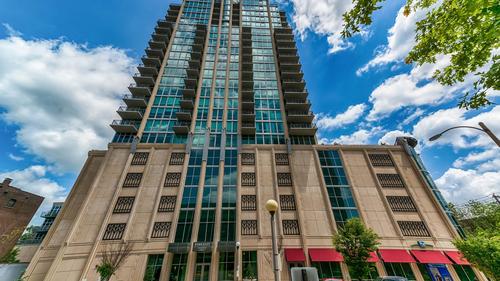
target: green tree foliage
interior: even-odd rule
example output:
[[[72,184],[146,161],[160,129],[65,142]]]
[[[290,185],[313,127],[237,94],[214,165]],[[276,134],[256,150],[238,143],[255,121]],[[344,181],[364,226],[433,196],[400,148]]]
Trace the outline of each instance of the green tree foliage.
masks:
[[[466,232],[468,236],[464,239],[455,239],[454,244],[470,262],[482,271],[493,280],[500,280],[500,205],[495,202],[485,203],[474,201],[470,201],[462,206],[449,205],[452,212]]]
[[[31,225],[30,227],[29,225],[19,239],[20,241],[24,241],[34,239],[35,234],[36,234],[35,230],[37,229],[37,226],[35,226]]]
[[[345,225],[341,228],[337,234],[333,236],[333,244],[337,251],[343,255],[345,262],[349,268],[352,279],[360,279],[368,275],[370,271],[370,265],[367,261],[370,256],[370,252],[376,251],[379,245],[378,236],[373,230],[366,228],[359,218],[352,218],[347,221]]]
[[[451,63],[447,66],[434,72],[433,77],[443,85],[453,85],[464,80],[467,75],[473,73],[479,77],[475,83],[472,91],[464,94],[459,103],[459,107],[469,109],[475,109],[492,104],[485,94],[489,90],[500,90],[500,56],[498,52],[500,45],[500,2],[496,0],[443,0],[441,4],[436,4],[437,0],[407,0],[404,12],[405,16],[417,9],[431,8],[425,18],[417,23],[416,34],[416,44],[405,59],[405,63],[415,63],[419,65],[426,63],[435,63],[437,56],[442,54],[451,56]],[[372,13],[381,8],[381,4],[385,0],[353,0],[354,7],[343,15],[344,25],[341,35],[345,38],[351,37],[372,23]],[[487,69],[482,72],[478,69]]]
[[[8,252],[2,257],[0,259],[0,263],[19,263],[19,261],[17,257],[19,253],[19,248],[15,247]]]
[[[496,229],[490,230],[480,230],[473,234],[468,235],[466,239],[458,239],[454,240],[454,244],[459,251],[463,253],[465,258],[493,280],[500,280],[500,222],[498,222]]]

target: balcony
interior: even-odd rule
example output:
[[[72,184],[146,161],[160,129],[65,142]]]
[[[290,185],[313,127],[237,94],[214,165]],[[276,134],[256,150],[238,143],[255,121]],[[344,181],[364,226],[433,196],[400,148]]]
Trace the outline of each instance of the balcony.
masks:
[[[288,81],[284,80],[286,81],[282,81],[282,87],[286,92],[286,90],[291,91],[295,91],[299,92],[304,90],[305,86],[305,81],[302,80],[298,81]]]
[[[192,110],[180,110],[176,112],[176,118],[181,121],[188,121],[192,120]]]
[[[287,121],[293,123],[310,123],[313,121],[314,117],[313,113],[310,111],[288,111],[287,114]]]
[[[190,59],[189,62],[189,68],[195,69],[199,69],[201,63],[199,59],[198,60],[194,59]]]
[[[301,72],[281,72],[280,75],[283,80],[290,80],[301,81],[303,78],[303,73]]]
[[[187,75],[189,78],[193,78],[197,79],[199,76],[199,70],[197,69],[191,69],[191,68],[186,70]]]
[[[184,79],[186,88],[192,88],[192,89],[196,88],[197,83],[197,79],[189,78]]]
[[[142,120],[145,110],[144,108],[136,108],[125,106],[120,106],[117,112],[120,116],[122,119],[135,120]]]
[[[295,47],[295,43],[293,39],[286,39],[288,40],[280,39],[276,38],[276,44],[278,48],[289,47]]]
[[[253,90],[243,90],[241,93],[243,99],[253,99],[254,97],[254,95]]]
[[[242,80],[253,80],[253,71],[251,70],[244,70],[241,72]]]
[[[314,124],[308,123],[289,123],[288,126],[290,135],[310,136],[314,136],[317,130],[317,128]]]
[[[180,107],[183,109],[192,109],[194,108],[194,104],[192,99],[184,99],[180,101]]]
[[[164,28],[171,28],[172,26],[170,21],[162,20],[158,20],[157,23],[158,26]]]
[[[139,73],[136,73],[133,77],[134,81],[138,84],[149,86],[154,86],[155,82],[155,80],[151,77],[143,76]]]
[[[297,55],[285,54],[278,54],[278,61],[283,64],[283,63],[288,64],[299,64],[299,59]]]
[[[195,96],[195,89],[193,88],[185,88],[187,89],[183,89],[183,95],[184,99],[193,99]]]
[[[150,96],[151,94],[151,88],[148,86],[138,86],[137,84],[133,83],[131,84],[130,84],[128,88],[130,92],[131,92],[133,96],[140,97]]]
[[[242,122],[247,123],[253,123],[255,120],[255,113],[253,109],[251,110],[242,110],[241,112],[241,116]]]
[[[173,15],[173,14],[171,15],[167,15],[166,18],[167,21],[171,21],[175,22],[177,19],[178,15]]]
[[[155,29],[155,33],[160,34],[166,35],[169,36],[171,35],[171,29],[166,27],[164,27],[156,26]],[[167,17],[167,21],[169,20]]]
[[[241,134],[244,135],[255,135],[256,130],[254,122],[242,122],[241,125]]]
[[[253,71],[253,63],[250,61],[242,61],[242,71]]]
[[[309,111],[309,110],[311,106],[309,100],[303,100],[297,99],[299,100],[292,99],[288,99],[290,100],[286,100],[285,107],[287,110],[294,111]]]
[[[248,80],[244,81],[241,81],[242,86],[242,90],[252,90],[253,88],[253,81],[249,81]]]
[[[161,65],[162,61],[160,58],[156,57],[151,57],[143,56],[141,59],[144,65],[153,66],[157,67],[158,69]]]
[[[148,43],[149,47],[152,49],[156,49],[165,50],[167,47],[167,42],[165,41],[160,41],[150,40]]]
[[[140,64],[137,68],[140,74],[144,76],[156,77],[158,74],[158,68],[154,66],[148,65]]]
[[[138,107],[142,108],[146,108],[147,106],[147,100],[143,97],[138,97],[130,95],[124,95],[123,100],[128,107],[134,108]]]
[[[285,91],[283,92],[285,100],[291,100],[295,99],[304,100],[306,99],[308,95],[307,91],[303,90],[305,91]]]
[[[255,106],[254,100],[250,98],[244,98],[241,103],[242,107],[242,109],[247,110],[247,109],[250,110],[250,109],[253,110]]]
[[[51,224],[43,224],[38,230],[38,231],[43,232],[48,232],[49,228],[50,230]]]
[[[111,125],[112,128],[118,133],[129,133],[127,134],[137,133],[141,123],[141,121],[131,120],[114,120]]]
[[[280,62],[279,68],[282,73],[285,72],[300,72],[301,68],[300,64],[297,63],[295,64],[288,63],[284,62]]]
[[[187,134],[189,133],[190,127],[191,122],[185,121],[177,121],[174,125],[173,129],[176,134]]]
[[[160,59],[162,59],[164,57],[164,53],[165,54],[163,49],[157,49],[149,48],[149,47],[145,49],[145,52],[148,57],[156,57]]]
[[[44,218],[55,218],[57,216],[58,212],[59,211],[55,211],[51,210],[50,211],[44,212],[41,213],[41,217]]]
[[[163,41],[165,42],[169,40],[169,35],[164,34],[160,34],[155,32],[155,33],[152,34],[152,37],[154,41]]]
[[[287,33],[275,32],[274,35],[277,41],[278,40],[292,40],[293,42],[294,38],[293,33]]]

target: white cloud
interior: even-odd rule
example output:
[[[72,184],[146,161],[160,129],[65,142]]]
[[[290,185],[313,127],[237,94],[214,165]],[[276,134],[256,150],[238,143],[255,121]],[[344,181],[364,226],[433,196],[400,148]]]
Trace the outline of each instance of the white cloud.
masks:
[[[467,76],[464,82],[451,86],[445,86],[432,79],[432,75],[436,69],[446,66],[449,62],[449,56],[439,56],[435,64],[426,64],[414,67],[409,73],[401,74],[388,78],[374,90],[372,92],[368,100],[374,105],[368,115],[366,120],[374,121],[388,116],[393,112],[409,106],[437,105],[449,100],[471,86],[473,82],[473,75]]]
[[[398,129],[402,129],[402,127],[409,124],[418,118],[426,112],[418,107],[413,113],[409,115],[399,124],[398,125]]]
[[[361,129],[349,135],[343,135],[339,137],[331,139],[325,138],[321,138],[319,142],[323,144],[331,144],[335,143],[347,145],[345,144],[369,144],[373,143],[373,138],[377,135],[383,133],[382,127],[374,127],[369,129]]]
[[[44,197],[45,198],[42,204],[32,221],[41,222],[39,215],[42,210],[48,210],[53,202],[64,201],[67,194],[65,189],[57,183],[47,177],[47,175],[49,168],[45,166],[35,165],[21,170],[16,170],[0,173],[0,180],[7,177],[13,179],[11,185],[21,189]]]
[[[9,158],[15,161],[20,161],[24,160],[24,158],[20,156],[17,156],[11,153],[9,153],[8,156]]]
[[[493,172],[485,172],[483,173],[476,170],[465,170],[453,168],[450,168],[439,178],[435,182],[447,200],[456,203],[462,203],[468,200],[479,198],[494,193],[500,193],[500,172],[497,170]]]
[[[394,130],[386,133],[385,134],[385,135],[380,138],[378,142],[380,144],[385,144],[392,145],[394,144],[397,137],[408,136],[412,136],[412,134],[410,133],[398,130]]]
[[[316,123],[317,127],[321,130],[330,130],[335,128],[339,128],[345,125],[352,124],[362,116],[367,106],[364,104],[353,105],[349,106],[345,112],[338,114],[334,117],[327,114],[319,113],[316,117]]]
[[[453,164],[453,167],[459,168],[463,168],[470,165],[476,164],[482,162],[487,162],[480,164],[486,167],[491,165],[500,164],[496,160],[500,160],[500,148],[496,147],[493,147],[487,150],[479,152],[470,152],[467,156],[456,159]],[[488,165],[484,165],[488,163]],[[487,169],[490,170],[492,169]]]
[[[469,118],[468,119],[469,112],[463,109],[455,108],[439,110],[430,115],[423,118],[413,127],[413,134],[419,139],[421,143],[427,146],[440,145],[451,145],[455,149],[468,149],[472,147],[484,148],[488,149],[494,145],[491,139],[485,134],[473,129],[458,129],[452,130],[444,134],[437,140],[433,142],[427,141],[430,137],[451,127],[464,125],[478,127],[478,122],[485,122],[488,127],[498,136],[500,132],[500,106],[495,106],[490,111],[486,111]]]
[[[18,125],[19,129],[16,133],[16,139],[25,149],[27,153],[34,154],[48,163],[54,165],[61,171],[77,171],[81,166],[88,150],[106,147],[113,134],[108,124],[115,118],[115,110],[119,104],[119,100],[131,80],[130,74],[133,61],[121,50],[110,47],[89,48],[86,46],[60,40],[26,40],[16,36],[0,39],[0,107],[7,109],[0,117],[6,121]]]
[[[354,47],[352,43],[341,38],[340,32],[343,28],[343,22],[342,15],[353,7],[352,1],[332,0],[292,0],[294,13],[293,12],[292,18],[297,32],[304,38],[307,32],[310,31],[322,36],[326,36],[330,46],[329,53],[334,53]],[[369,34],[365,32],[364,34]]]
[[[388,31],[387,45],[379,48],[375,57],[362,67],[355,72],[359,76],[368,71],[373,67],[377,67],[391,63],[401,63],[415,44],[415,33],[416,23],[424,18],[429,9],[420,9],[407,16],[403,15],[404,7],[402,7],[398,13],[393,26]]]
[[[2,24],[6,31],[9,36],[18,36],[18,37],[22,35],[23,34],[13,28],[10,24],[6,23],[2,23]]]

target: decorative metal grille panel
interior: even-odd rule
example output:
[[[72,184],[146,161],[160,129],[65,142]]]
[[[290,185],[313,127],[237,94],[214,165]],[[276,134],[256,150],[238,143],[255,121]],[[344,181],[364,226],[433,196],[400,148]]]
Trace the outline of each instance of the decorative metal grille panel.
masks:
[[[255,153],[241,153],[241,164],[244,165],[255,165]]]
[[[162,196],[159,203],[158,212],[173,212],[175,208],[176,200],[176,196]]]
[[[164,185],[164,187],[177,187],[180,185],[181,177],[182,174],[180,173],[167,173]]]
[[[399,221],[397,222],[400,228],[402,233],[404,236],[425,237],[430,237],[428,230],[425,225],[422,221]]]
[[[241,198],[241,210],[244,211],[255,211],[256,209],[256,196],[254,195],[242,195]]]
[[[119,223],[115,224],[108,224],[106,228],[106,230],[103,237],[103,240],[119,240],[122,238],[126,225],[125,223]]]
[[[131,164],[132,165],[145,165],[147,162],[149,155],[149,153],[147,152],[135,152]]]
[[[155,222],[154,226],[152,231],[151,238],[165,238],[169,236],[170,229],[171,225],[171,222]]]
[[[257,227],[257,220],[242,220],[241,223],[241,234],[244,235],[256,235],[258,234]]]
[[[292,186],[292,178],[290,173],[277,173],[278,186]]]
[[[385,174],[377,174],[377,177],[382,187],[387,188],[404,188],[405,186],[403,181],[399,174],[387,174],[383,173]]]
[[[244,186],[255,186],[256,184],[256,180],[255,173],[241,173],[241,185]]]
[[[387,199],[392,210],[392,211],[399,212],[416,212],[417,210],[413,202],[409,196],[387,196]]]
[[[282,211],[289,211],[296,210],[295,200],[294,195],[280,195],[280,206]]]
[[[128,173],[126,176],[125,181],[124,179],[123,187],[139,187],[142,177],[143,174],[141,173]]]
[[[389,154],[382,154],[378,153],[380,154],[369,154],[369,158],[372,165],[375,166],[394,166],[394,164]]]
[[[296,220],[284,220],[282,221],[283,229],[283,233],[286,235],[300,235],[300,231],[298,221]]]
[[[135,197],[118,197],[117,201],[114,208],[113,213],[130,213],[131,210],[135,199]]]
[[[183,165],[185,156],[185,153],[181,152],[173,152],[171,155],[169,164],[172,165]]]
[[[275,159],[276,165],[289,165],[289,158],[287,153],[276,153],[275,155]]]

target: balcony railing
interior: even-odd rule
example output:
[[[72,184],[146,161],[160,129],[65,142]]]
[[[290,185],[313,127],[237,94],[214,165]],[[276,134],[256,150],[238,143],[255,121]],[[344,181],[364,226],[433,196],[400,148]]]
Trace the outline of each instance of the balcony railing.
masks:
[[[46,218],[55,218],[57,216],[58,212],[59,211],[51,211],[53,210],[49,211],[43,212],[41,214],[41,217]]]
[[[144,114],[145,110],[144,108],[137,108],[125,106],[120,106],[117,111],[117,112],[123,119],[140,120],[142,119]]]
[[[127,94],[123,96],[123,100],[127,106],[132,107],[147,107],[147,103],[148,103],[147,99],[144,97],[140,97],[128,94]]]
[[[139,86],[135,83],[131,83],[128,88],[134,97],[141,97],[150,96],[151,94],[151,87],[149,86]]]

